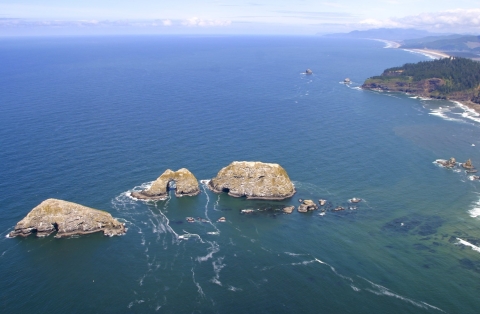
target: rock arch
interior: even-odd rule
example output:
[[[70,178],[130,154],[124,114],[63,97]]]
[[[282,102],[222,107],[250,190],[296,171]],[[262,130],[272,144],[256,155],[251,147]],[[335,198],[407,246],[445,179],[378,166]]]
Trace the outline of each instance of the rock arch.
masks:
[[[169,169],[168,169],[159,177],[154,182],[150,188],[139,192],[132,192],[131,196],[140,199],[146,199],[159,200],[167,197],[169,188],[170,182],[174,181],[176,186],[175,191],[175,197],[188,196],[194,196],[200,193],[198,182],[194,175],[186,168],[182,168],[175,172]]]

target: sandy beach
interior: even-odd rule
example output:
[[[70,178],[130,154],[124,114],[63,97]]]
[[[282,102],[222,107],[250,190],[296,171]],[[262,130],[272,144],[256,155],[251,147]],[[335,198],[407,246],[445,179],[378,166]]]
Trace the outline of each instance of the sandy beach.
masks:
[[[400,43],[395,41],[380,39],[374,39],[372,40],[379,41],[385,43],[386,46],[383,48],[397,48],[402,49],[409,52],[418,53],[426,56],[433,59],[449,58],[451,56],[444,52],[435,50],[425,49],[406,49],[402,48]]]
[[[433,59],[450,58],[448,57],[452,57],[444,52],[434,50],[424,49],[403,49],[403,50],[424,55]],[[400,49],[402,49],[400,45]]]

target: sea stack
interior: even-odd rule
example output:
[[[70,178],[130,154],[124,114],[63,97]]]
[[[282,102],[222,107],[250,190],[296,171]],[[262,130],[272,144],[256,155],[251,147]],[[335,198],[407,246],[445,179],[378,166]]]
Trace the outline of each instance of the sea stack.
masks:
[[[463,162],[462,167],[466,169],[473,169],[474,167],[471,161],[471,159],[468,159],[464,164]]]
[[[200,193],[198,182],[194,175],[186,168],[182,168],[175,172],[169,169],[168,169],[154,182],[150,188],[139,192],[132,192],[131,196],[138,199],[153,200],[158,200],[165,199],[168,194],[168,188],[171,181],[176,182],[175,196],[179,197],[184,196],[194,196]]]
[[[245,197],[249,199],[281,200],[292,197],[295,193],[295,189],[287,173],[279,164],[258,162],[238,161],[234,161],[229,165],[220,170],[215,178],[211,179],[207,185],[210,190],[217,193],[227,192],[229,196],[238,197]]]
[[[16,224],[14,231],[10,232],[9,237],[14,237],[19,236],[26,237],[33,233],[38,237],[48,236],[52,233],[57,232],[55,236],[57,238],[73,235],[77,235],[88,234],[98,232],[103,232],[105,236],[123,235],[126,231],[125,225],[116,220],[107,212],[91,208],[78,204],[62,200],[54,199],[47,199],[30,211],[27,216]]]

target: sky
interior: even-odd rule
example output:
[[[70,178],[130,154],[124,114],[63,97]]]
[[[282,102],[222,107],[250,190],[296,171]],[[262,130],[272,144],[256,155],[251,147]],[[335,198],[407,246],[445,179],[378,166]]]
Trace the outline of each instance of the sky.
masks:
[[[105,34],[109,33],[148,34],[252,34],[309,35],[351,31],[385,27],[416,28],[441,33],[466,33],[480,35],[480,0],[380,0],[376,1],[342,0],[337,1],[329,0],[209,0],[34,0],[0,0],[0,36],[60,34]]]

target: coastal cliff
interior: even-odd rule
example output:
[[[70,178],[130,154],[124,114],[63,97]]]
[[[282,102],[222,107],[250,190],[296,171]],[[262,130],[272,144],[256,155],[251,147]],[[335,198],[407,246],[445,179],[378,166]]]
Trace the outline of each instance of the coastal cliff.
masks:
[[[363,89],[396,92],[403,92],[422,97],[458,101],[480,112],[480,63],[475,61],[463,58],[445,58],[438,60],[421,62],[414,64],[406,64],[401,67],[387,69],[379,76],[375,76],[366,80],[362,86]]]
[[[58,233],[54,237],[58,238],[73,235],[79,235],[99,232],[103,232],[105,236],[123,235],[126,231],[124,224],[119,222],[115,219],[107,212],[91,208],[78,204],[66,201],[55,199],[47,199],[30,211],[27,216],[16,224],[14,231],[10,232],[9,237],[14,237],[19,236],[26,237],[33,233],[38,237],[44,237],[56,232]]]
[[[182,168],[175,172],[169,169],[166,170],[161,176],[156,179],[150,188],[139,192],[132,192],[131,196],[138,199],[146,199],[157,200],[166,198],[168,193],[168,187],[171,181],[174,181],[176,186],[175,193],[176,197],[187,196],[194,196],[199,194],[200,192],[198,181],[194,175],[186,168]]]
[[[242,161],[235,161],[220,170],[215,178],[211,179],[208,184],[209,189],[217,193],[226,192],[231,196],[236,197],[245,197],[248,199],[257,199],[280,200],[291,197],[295,194],[295,189],[286,171],[280,165],[273,163],[252,162]]]

